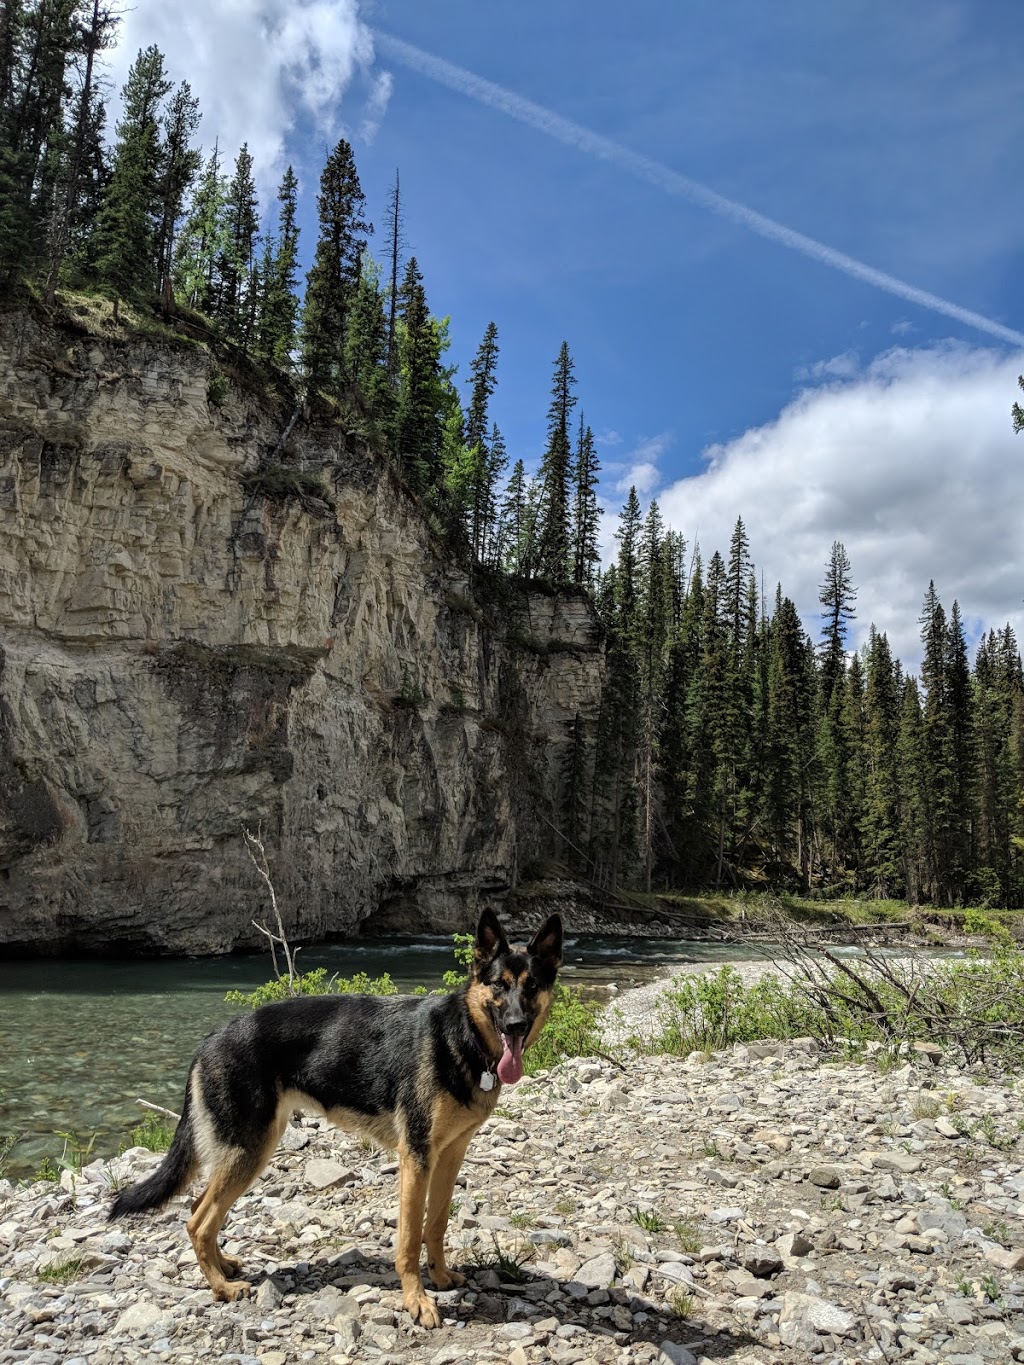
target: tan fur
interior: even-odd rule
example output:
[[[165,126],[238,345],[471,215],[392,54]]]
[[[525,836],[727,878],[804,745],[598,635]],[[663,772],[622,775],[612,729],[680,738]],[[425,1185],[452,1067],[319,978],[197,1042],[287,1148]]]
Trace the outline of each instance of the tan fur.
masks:
[[[466,996],[467,1007],[474,1026],[495,1059],[500,1058],[503,1050],[501,1042],[493,1023],[488,1004],[494,999],[489,987],[475,980],[468,988]]]

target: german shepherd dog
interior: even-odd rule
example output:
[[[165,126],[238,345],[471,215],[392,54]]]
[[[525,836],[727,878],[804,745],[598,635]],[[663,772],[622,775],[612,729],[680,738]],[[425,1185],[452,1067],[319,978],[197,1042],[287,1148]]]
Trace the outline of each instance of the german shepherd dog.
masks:
[[[454,1185],[470,1140],[497,1105],[502,1084],[514,1085],[523,1076],[523,1052],[539,1035],[549,1010],[562,952],[562,924],[557,914],[548,918],[528,946],[509,946],[496,914],[486,909],[479,919],[469,979],[451,994],[430,997],[345,995],[291,998],[232,1020],[203,1040],[190,1067],[180,1121],[165,1159],[153,1174],[119,1193],[110,1211],[111,1219],[160,1206],[184,1190],[199,1171],[206,1172],[207,1186],[194,1202],[187,1228],[201,1269],[217,1300],[233,1301],[252,1287],[237,1277],[241,1262],[221,1251],[217,1240],[230,1206],[248,1189],[271,1157],[295,1107],[323,1113],[338,1127],[358,1132],[399,1153],[399,1209],[396,1262],[405,1308],[424,1327],[440,1326],[438,1308],[425,1291],[420,1271],[420,1246],[425,1240],[430,1277],[440,1290],[464,1283],[463,1277],[447,1267],[443,1243]]]

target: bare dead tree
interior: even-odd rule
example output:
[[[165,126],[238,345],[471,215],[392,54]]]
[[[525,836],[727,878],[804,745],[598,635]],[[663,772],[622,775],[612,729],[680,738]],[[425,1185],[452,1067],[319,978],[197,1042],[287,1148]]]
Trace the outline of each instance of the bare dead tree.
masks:
[[[300,949],[291,949],[286,936],[262,838],[261,824],[255,834],[243,826],[243,834],[249,858],[266,885],[269,895],[272,909],[277,928],[276,932],[254,919],[251,921],[254,927],[269,940],[275,976],[279,980],[287,980],[289,992],[295,994],[295,958]],[[283,977],[278,965],[277,950],[278,946],[282,950],[287,970],[287,978]]]

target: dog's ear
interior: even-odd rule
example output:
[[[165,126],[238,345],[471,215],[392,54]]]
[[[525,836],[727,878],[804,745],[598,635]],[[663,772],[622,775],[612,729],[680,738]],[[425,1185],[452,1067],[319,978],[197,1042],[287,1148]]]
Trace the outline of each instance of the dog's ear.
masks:
[[[528,947],[528,953],[545,961],[555,970],[562,965],[563,931],[561,917],[557,914],[552,914],[539,929]]]
[[[496,915],[491,909],[485,909],[481,914],[477,929],[474,947],[474,966],[480,970],[501,953],[508,951],[508,944],[504,932]]]

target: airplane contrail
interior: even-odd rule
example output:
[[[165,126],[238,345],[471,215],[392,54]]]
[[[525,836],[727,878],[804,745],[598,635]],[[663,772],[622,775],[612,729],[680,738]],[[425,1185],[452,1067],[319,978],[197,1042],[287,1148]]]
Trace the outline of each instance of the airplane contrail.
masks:
[[[1024,345],[1024,334],[879,270],[718,193],[703,184],[456,65],[383,32],[373,30],[376,46],[397,62],[481,104],[494,109],[566,145],[614,165],[666,191],[743,226],[760,235],[895,296],[1016,345]]]

